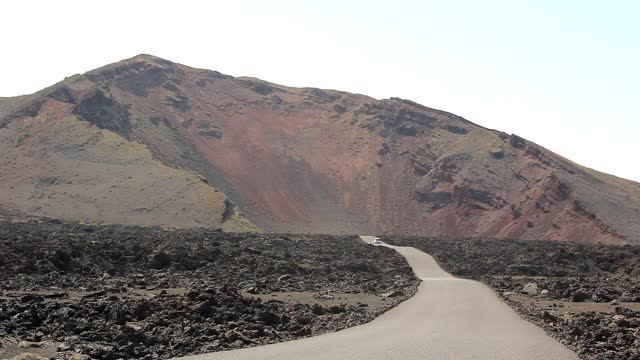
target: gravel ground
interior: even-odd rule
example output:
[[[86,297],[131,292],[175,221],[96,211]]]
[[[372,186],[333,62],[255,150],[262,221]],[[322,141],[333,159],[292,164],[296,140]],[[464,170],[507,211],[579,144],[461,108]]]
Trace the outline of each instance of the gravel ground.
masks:
[[[0,358],[23,355],[28,352],[48,358],[70,359],[75,358],[113,359],[130,358],[153,359],[247,347],[311,336],[365,323],[412,295],[418,283],[406,261],[391,249],[367,245],[351,236],[252,234],[232,234],[206,229],[173,230],[111,225],[105,227],[51,221],[0,222]],[[271,293],[307,294],[314,292],[316,301],[267,300]],[[373,298],[372,302],[353,300]]]

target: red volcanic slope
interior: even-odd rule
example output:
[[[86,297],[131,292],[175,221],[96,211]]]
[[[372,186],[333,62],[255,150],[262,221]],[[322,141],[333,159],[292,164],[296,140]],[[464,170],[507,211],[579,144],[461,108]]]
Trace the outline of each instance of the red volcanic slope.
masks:
[[[161,224],[176,226],[220,225],[233,218],[235,229],[246,229],[249,223],[241,214],[266,231],[343,233],[348,232],[570,240],[589,242],[640,243],[640,184],[584,168],[518,136],[484,128],[455,115],[397,98],[378,100],[366,96],[330,90],[286,87],[251,78],[234,78],[214,71],[195,69],[145,54],[67,79],[36,94],[20,98],[0,99],[0,150],[6,155],[0,160],[4,168],[0,178],[1,190],[0,205],[30,214],[110,222]]]

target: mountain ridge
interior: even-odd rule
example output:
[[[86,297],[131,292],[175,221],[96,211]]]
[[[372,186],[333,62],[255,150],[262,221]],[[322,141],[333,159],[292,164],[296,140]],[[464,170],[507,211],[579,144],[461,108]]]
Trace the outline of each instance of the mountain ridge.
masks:
[[[249,77],[235,78],[215,71],[192,68],[144,54],[74,76],[35,94],[0,100],[0,146],[5,153],[0,183],[13,190],[0,193],[0,207],[14,208],[28,214],[77,219],[94,220],[176,226],[221,226],[224,213],[245,214],[239,222],[254,229],[250,222],[265,230],[338,233],[362,231],[420,235],[505,237],[626,243],[640,241],[640,184],[585,168],[519,136],[488,129],[456,115],[398,98],[377,100],[368,96],[327,89],[288,87]],[[10,155],[20,155],[26,164],[53,157],[55,168],[45,167],[67,184],[62,191],[42,180],[44,170],[22,169],[11,163]],[[80,158],[84,163],[72,165],[84,171],[103,174],[74,185],[71,164]],[[87,195],[111,190],[126,206]],[[206,209],[198,199],[208,196],[218,210]],[[74,212],[60,205],[68,201],[83,210]],[[43,200],[52,195],[62,197],[58,205]],[[169,196],[161,189],[182,188]],[[70,147],[70,136],[84,141]],[[114,165],[118,176],[107,175]],[[125,178],[123,190],[115,184]],[[197,222],[187,220],[196,214]]]

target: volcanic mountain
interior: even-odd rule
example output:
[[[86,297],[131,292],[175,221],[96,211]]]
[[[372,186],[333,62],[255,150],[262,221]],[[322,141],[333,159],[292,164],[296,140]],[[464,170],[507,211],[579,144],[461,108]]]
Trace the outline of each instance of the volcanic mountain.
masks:
[[[0,98],[0,207],[24,214],[96,222],[174,226],[178,227],[213,226],[232,231],[251,230],[335,233],[375,233],[561,240],[616,243],[640,243],[640,184],[585,168],[520,137],[482,127],[452,114],[398,98],[379,100],[367,96],[331,90],[287,87],[252,78],[227,76],[215,71],[196,69],[148,55],[141,55],[67,79],[35,94],[12,98]]]

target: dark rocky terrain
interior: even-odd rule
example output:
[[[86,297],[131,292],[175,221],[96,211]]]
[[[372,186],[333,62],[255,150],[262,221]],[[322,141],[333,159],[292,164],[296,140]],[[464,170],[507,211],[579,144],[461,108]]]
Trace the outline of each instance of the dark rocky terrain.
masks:
[[[152,359],[246,347],[316,335],[367,322],[411,295],[417,287],[417,280],[403,258],[390,249],[367,245],[352,236],[237,234],[205,229],[178,230],[111,225],[95,226],[49,220],[18,222],[0,222],[0,359],[30,352],[45,358],[76,358],[112,359],[131,358]],[[312,294],[315,302],[269,300],[270,294]]]
[[[595,244],[581,244],[566,242],[524,241],[485,239],[429,239],[413,237],[383,237],[383,240],[393,244],[416,247],[432,255],[445,270],[457,276],[479,280],[494,289],[497,294],[525,318],[539,325],[551,335],[576,351],[582,359],[601,360],[640,359],[640,246],[618,246]]]

